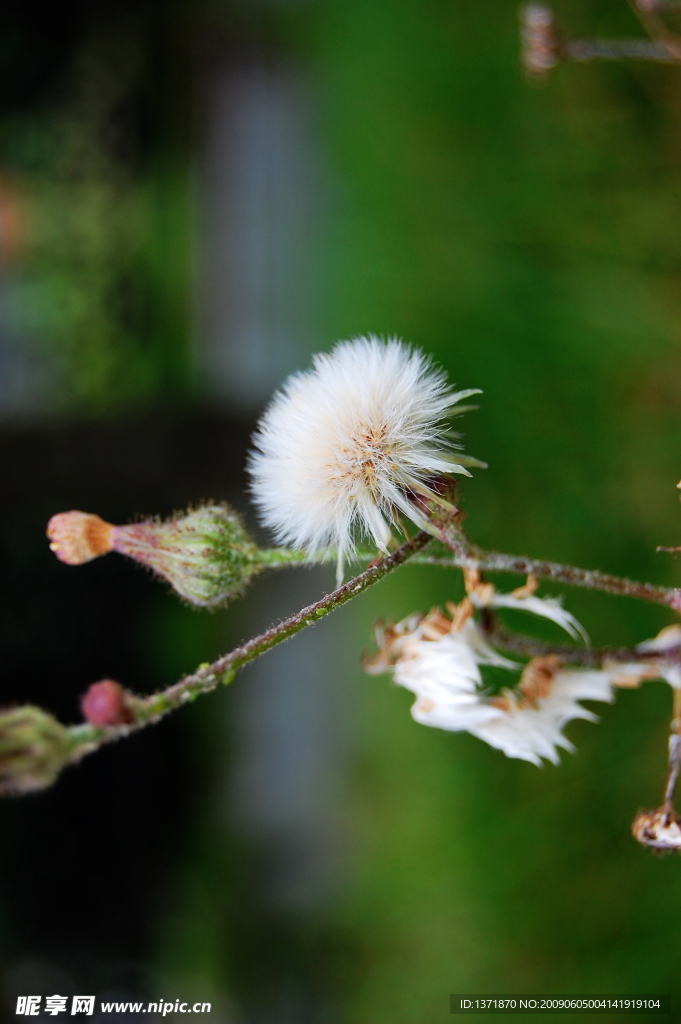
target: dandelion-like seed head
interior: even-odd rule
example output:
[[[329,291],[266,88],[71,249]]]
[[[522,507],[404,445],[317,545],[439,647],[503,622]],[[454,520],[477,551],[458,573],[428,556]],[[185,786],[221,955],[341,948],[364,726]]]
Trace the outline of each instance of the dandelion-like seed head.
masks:
[[[446,416],[466,411],[455,404],[480,391],[476,389],[454,392],[438,369],[420,352],[396,340],[383,341],[371,336],[339,343],[330,354],[315,355],[312,370],[291,376],[266,410],[254,438],[255,448],[249,463],[253,496],[264,524],[273,530],[279,542],[311,553],[337,548],[340,576],[344,557],[354,551],[358,535],[370,536],[385,553],[399,511],[423,529],[433,530],[419,498],[448,507],[433,482],[444,474],[457,473],[469,475],[466,465],[485,465],[460,453],[447,431]]]

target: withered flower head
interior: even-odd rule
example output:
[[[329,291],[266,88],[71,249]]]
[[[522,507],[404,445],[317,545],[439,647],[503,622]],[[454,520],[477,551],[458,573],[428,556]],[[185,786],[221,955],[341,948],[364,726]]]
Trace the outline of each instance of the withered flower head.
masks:
[[[493,696],[486,690],[480,669],[484,664],[516,672],[521,667],[503,656],[491,646],[472,617],[477,600],[495,606],[493,587],[483,592],[479,581],[468,578],[468,595],[460,605],[447,605],[449,616],[435,608],[428,616],[412,616],[398,624],[378,631],[379,654],[365,667],[371,672],[393,670],[395,682],[414,692],[417,698],[411,710],[412,716],[420,723],[452,731],[466,730],[511,757],[524,759],[540,766],[542,758],[558,763],[558,749],[574,749],[561,730],[570,721],[578,717],[596,722],[597,717],[579,703],[583,699],[612,702],[612,671],[566,670],[555,655],[534,658],[525,666],[518,686],[503,689],[499,696]],[[529,599],[542,614],[547,605],[531,594],[520,594],[500,606],[512,607]]]
[[[73,510],[55,515],[50,519],[47,530],[47,535],[51,542],[50,548],[62,562],[71,565],[78,565],[86,563],[113,550],[113,539],[114,527],[96,515]]]
[[[666,808],[660,808],[652,812],[644,811],[639,812],[632,825],[632,834],[638,842],[655,850],[662,852],[675,850],[681,853],[681,819],[673,810]]]

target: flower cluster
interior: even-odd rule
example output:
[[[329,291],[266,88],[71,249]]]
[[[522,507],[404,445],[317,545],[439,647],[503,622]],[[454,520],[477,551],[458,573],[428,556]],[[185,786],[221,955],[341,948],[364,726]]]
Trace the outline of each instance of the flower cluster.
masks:
[[[399,512],[423,529],[433,531],[426,509],[428,502],[452,510],[437,481],[450,473],[470,475],[466,466],[485,464],[462,454],[446,424],[447,417],[467,411],[457,403],[479,392],[476,388],[453,392],[443,373],[435,369],[423,354],[394,339],[385,343],[372,336],[339,343],[330,354],[315,355],[312,370],[291,376],[266,410],[253,439],[256,447],[249,462],[253,496],[264,524],[273,530],[278,542],[308,552],[311,558],[331,548],[337,550],[339,582],[345,557],[354,553],[358,533],[372,537],[378,549],[386,553]]]
[[[585,700],[613,702],[613,686],[638,686],[643,679],[667,678],[672,666],[662,658],[607,665],[600,669],[565,669],[557,655],[535,657],[523,668],[518,687],[504,689],[497,697],[485,689],[480,666],[490,665],[518,672],[522,666],[508,660],[491,646],[473,617],[476,606],[521,608],[560,621],[570,633],[582,627],[553,600],[536,598],[534,581],[510,595],[495,594],[492,586],[468,575],[469,595],[458,605],[448,605],[449,616],[436,608],[426,616],[414,615],[389,628],[377,630],[378,655],[364,666],[371,674],[392,670],[395,682],[413,692],[417,698],[411,710],[416,722],[452,731],[467,731],[510,756],[541,765],[541,757],[558,764],[558,748],[574,750],[562,731],[567,722],[579,718],[597,722],[597,717],[578,702]]]

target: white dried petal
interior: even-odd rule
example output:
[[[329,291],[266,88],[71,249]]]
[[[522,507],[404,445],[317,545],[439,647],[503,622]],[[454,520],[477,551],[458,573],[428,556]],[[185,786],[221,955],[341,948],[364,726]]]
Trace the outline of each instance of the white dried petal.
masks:
[[[419,723],[452,731],[467,731],[513,758],[523,759],[540,766],[542,757],[558,764],[558,749],[574,749],[561,731],[568,722],[578,718],[597,722],[597,716],[580,704],[581,700],[613,702],[613,680],[621,670],[620,665],[607,670],[557,670],[557,661],[535,658],[535,681],[538,673],[542,683],[529,687],[529,681],[519,689],[504,691],[502,698],[492,699],[485,690],[480,665],[491,665],[514,671],[521,667],[503,656],[491,646],[471,617],[459,630],[447,630],[446,619],[435,611],[427,619],[407,620],[396,627],[390,643],[390,656],[395,658],[394,681],[412,692],[418,697],[411,710],[412,715]],[[390,660],[383,660],[382,667],[386,668]]]
[[[681,646],[681,625],[673,624],[662,629],[655,638],[644,641],[637,645],[636,651],[643,653],[653,653],[664,652]]]
[[[572,719],[583,719],[594,722],[599,720],[595,714],[581,706],[578,701],[586,699],[610,703],[613,699],[610,672],[586,670],[582,671],[561,671],[556,674],[547,697],[537,699],[533,707],[515,707],[471,732],[502,751],[509,757],[527,760],[539,766],[543,757],[557,764],[559,760],[557,748],[573,751],[574,747],[560,731]]]
[[[563,608],[561,598],[545,597],[541,598],[534,595],[519,597],[512,594],[500,594],[495,592],[490,603],[491,607],[500,608],[508,608],[534,614],[549,619],[559,625],[575,640],[581,640],[588,646],[590,641],[588,635],[580,623],[570,612]],[[471,595],[471,599],[475,602],[475,595]]]
[[[637,645],[636,651],[645,654],[657,655],[661,657],[652,659],[650,665],[656,669],[660,678],[668,682],[674,689],[681,688],[681,666],[677,660],[681,654],[679,650],[681,646],[681,626],[674,624],[662,629],[658,635]],[[677,657],[671,656],[673,651]]]

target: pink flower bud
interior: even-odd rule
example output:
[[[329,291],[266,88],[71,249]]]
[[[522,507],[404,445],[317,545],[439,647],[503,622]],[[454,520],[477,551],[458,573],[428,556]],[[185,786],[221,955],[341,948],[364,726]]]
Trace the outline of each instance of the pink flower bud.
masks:
[[[247,536],[237,513],[225,504],[203,506],[163,521],[156,519],[114,527],[112,539],[114,550],[145,565],[170,584],[185,600],[198,607],[215,607],[226,604],[227,600],[239,595],[251,577],[261,570],[262,565],[257,559],[257,549]]]
[[[133,719],[132,711],[128,703],[128,694],[120,684],[110,679],[106,679],[91,685],[87,691],[81,698],[81,708],[84,718],[91,724],[97,727],[105,727],[130,723]]]
[[[75,511],[54,515],[49,523],[47,533],[52,542],[50,546],[60,560],[71,565],[79,565],[114,550],[146,566],[169,583],[188,602],[198,607],[214,608],[241,594],[249,580],[264,568],[265,563],[259,556],[259,550],[246,534],[239,515],[225,503],[202,506],[164,521],[153,519],[121,526],[111,525],[96,515]]]
[[[96,515],[73,510],[55,515],[50,519],[47,530],[47,535],[51,542],[50,548],[62,562],[71,565],[83,564],[111,551],[113,546],[114,527]]]

